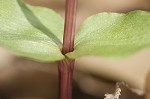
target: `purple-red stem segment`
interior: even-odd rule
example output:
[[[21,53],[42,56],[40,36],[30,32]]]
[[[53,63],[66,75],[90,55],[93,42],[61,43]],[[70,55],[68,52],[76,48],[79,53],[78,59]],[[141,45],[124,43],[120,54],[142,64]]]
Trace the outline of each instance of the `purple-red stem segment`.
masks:
[[[72,52],[74,49],[74,41],[76,20],[76,12],[77,0],[66,0],[66,4],[65,17],[65,23],[64,34],[63,41],[62,54],[64,55],[69,52]],[[72,84],[73,72],[74,64],[75,60],[68,59],[67,56],[64,60],[60,61],[58,65],[59,77],[59,99],[72,99]]]
[[[74,48],[74,41],[75,31],[75,27],[76,23],[75,25],[76,21],[76,0],[66,0],[66,4],[65,17],[65,25],[64,34],[63,43],[63,47],[62,52],[64,55],[69,52],[72,52]]]

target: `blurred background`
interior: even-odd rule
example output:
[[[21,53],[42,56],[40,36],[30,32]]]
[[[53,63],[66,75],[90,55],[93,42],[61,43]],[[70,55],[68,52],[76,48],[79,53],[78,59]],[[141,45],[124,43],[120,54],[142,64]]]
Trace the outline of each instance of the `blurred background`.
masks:
[[[104,93],[113,93],[115,90],[116,82],[124,82],[127,84],[121,84],[120,86],[122,90],[120,99],[150,99],[150,73],[148,74],[150,67],[150,49],[143,49],[143,50],[130,57],[126,59],[118,60],[109,60],[102,57],[93,57],[95,56],[82,57],[76,60],[75,70],[74,74],[73,91],[73,99],[104,99]],[[5,49],[0,47],[0,99],[58,99],[57,92],[58,94],[58,82],[57,63],[40,63],[33,60],[28,59],[14,55],[13,53]],[[150,0],[78,0],[77,26],[76,30],[78,30],[81,23],[89,16],[97,13],[104,12],[114,12],[125,13],[129,11],[136,10],[143,10],[150,11]],[[65,0],[26,0],[27,3],[38,6],[42,6],[50,8],[61,14],[64,18]]]

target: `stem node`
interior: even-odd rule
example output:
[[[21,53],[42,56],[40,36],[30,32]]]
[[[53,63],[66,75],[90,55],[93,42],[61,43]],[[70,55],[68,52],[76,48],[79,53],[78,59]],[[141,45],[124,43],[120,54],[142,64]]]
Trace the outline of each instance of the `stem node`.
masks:
[[[76,12],[76,0],[66,0],[66,4],[65,17],[65,27],[64,32],[63,43],[62,54],[64,55],[69,52],[72,52],[74,49],[74,40],[75,32]],[[59,62],[58,66],[59,76],[59,99],[72,99],[72,84],[73,72],[74,64],[75,60],[67,59],[67,58]]]

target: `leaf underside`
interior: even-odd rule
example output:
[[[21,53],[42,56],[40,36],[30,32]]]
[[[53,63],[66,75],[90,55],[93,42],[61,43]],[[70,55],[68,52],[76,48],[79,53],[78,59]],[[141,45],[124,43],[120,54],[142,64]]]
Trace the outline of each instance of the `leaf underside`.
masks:
[[[75,38],[75,45],[74,49],[76,49],[72,52],[67,54],[66,56],[70,58],[76,58],[87,55],[98,55],[106,57],[117,58],[121,58],[126,57],[132,54],[141,49],[150,47],[150,12],[140,11],[133,11],[126,14],[108,13],[103,13],[97,14],[88,18],[83,24],[80,29]]]
[[[62,40],[63,28],[64,24],[63,20],[58,14],[48,8],[34,7],[26,4],[21,0],[0,0],[0,28],[0,46],[2,46],[11,50],[17,54],[23,56],[32,58],[39,61],[47,61],[45,62],[61,60],[65,57],[62,55],[60,50],[62,46]]]

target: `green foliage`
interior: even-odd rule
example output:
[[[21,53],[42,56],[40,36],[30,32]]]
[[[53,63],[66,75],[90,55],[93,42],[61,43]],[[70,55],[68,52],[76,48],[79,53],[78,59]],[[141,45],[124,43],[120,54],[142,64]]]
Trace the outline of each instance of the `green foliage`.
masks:
[[[60,49],[62,45],[62,41],[63,27],[63,20],[58,14],[51,10],[46,8],[37,7],[33,7],[29,5],[25,5],[21,0],[0,0],[0,28],[0,45],[7,48],[11,50],[17,54],[23,56],[32,58],[41,61],[55,61],[63,59],[64,57],[61,53]]]
[[[148,47],[150,47],[150,12],[140,11],[134,11],[126,14],[108,13],[102,13],[92,16],[85,21],[81,27],[80,30],[76,36],[75,43],[75,48],[74,52],[69,53],[66,55],[70,58],[75,58],[86,55],[97,55],[114,58],[119,57],[119,58],[128,56],[143,48]]]
[[[39,7],[35,7],[25,4],[19,0],[0,0],[0,40],[0,45],[11,50],[17,54],[22,56],[32,58],[41,61],[58,61],[64,59],[65,56],[61,54],[63,29],[64,28],[63,19],[56,13],[52,10],[45,8]],[[74,51],[66,54],[67,58],[76,58],[85,55],[98,55],[108,57],[123,57],[128,56],[145,47],[150,47],[150,12],[140,11],[134,11],[126,14],[108,13],[102,13],[92,16],[85,21],[81,27],[75,38],[75,44]]]

